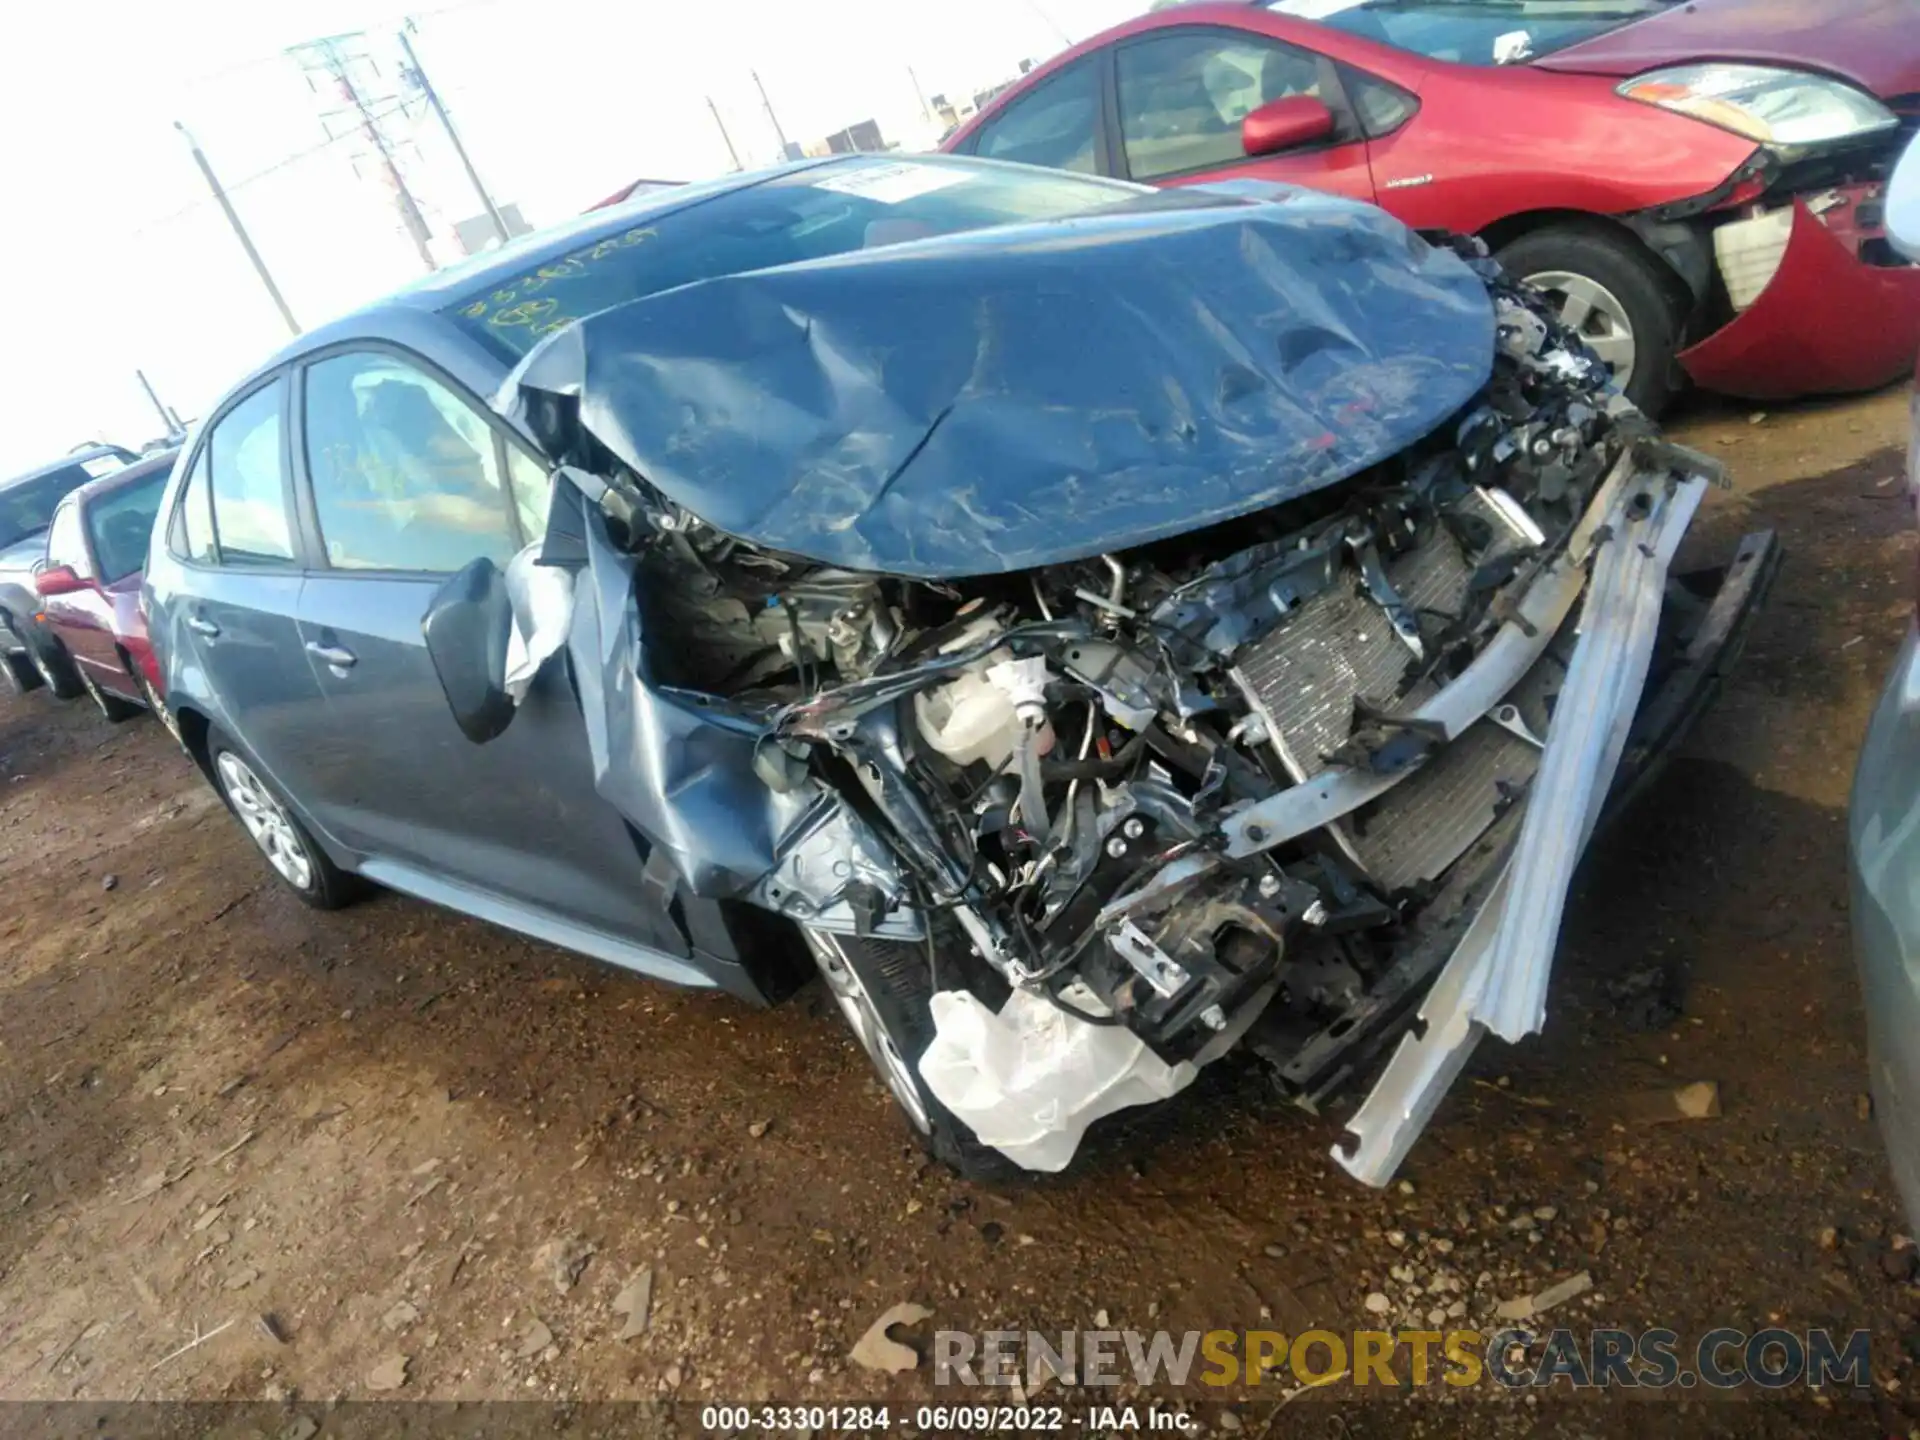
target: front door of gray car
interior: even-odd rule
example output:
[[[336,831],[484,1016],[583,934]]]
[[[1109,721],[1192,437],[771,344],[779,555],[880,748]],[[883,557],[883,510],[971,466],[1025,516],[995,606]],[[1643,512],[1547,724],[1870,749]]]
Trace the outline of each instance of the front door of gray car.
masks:
[[[353,737],[353,763],[332,774],[310,801],[323,825],[359,851],[391,861],[644,944],[652,930],[640,909],[642,859],[618,814],[594,793],[585,729],[561,660],[550,661],[505,734],[482,746],[465,739],[453,719],[425,646],[421,620],[445,577],[482,554],[503,565],[544,525],[546,472],[502,439],[466,397],[405,359],[385,351],[350,351],[317,360],[304,371],[304,457],[324,566],[309,572],[299,607],[300,644],[341,734]]]

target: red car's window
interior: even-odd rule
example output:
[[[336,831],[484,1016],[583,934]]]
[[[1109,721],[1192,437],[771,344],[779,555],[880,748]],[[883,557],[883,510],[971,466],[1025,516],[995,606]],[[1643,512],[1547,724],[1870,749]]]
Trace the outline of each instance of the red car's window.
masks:
[[[976,135],[971,152],[984,157],[1093,174],[1098,170],[1096,138],[1100,111],[1098,70],[1091,59],[1077,63],[1047,80],[1005,108]]]
[[[84,517],[98,564],[101,583],[110,585],[145,568],[155,520],[169,474],[163,468],[142,479],[91,498]]]
[[[1121,128],[1131,178],[1143,181],[1237,164],[1245,159],[1240,125],[1249,112],[1271,101],[1292,96],[1318,97],[1337,110],[1328,70],[1316,55],[1264,37],[1216,28],[1174,29],[1123,45],[1118,51],[1118,92]]]

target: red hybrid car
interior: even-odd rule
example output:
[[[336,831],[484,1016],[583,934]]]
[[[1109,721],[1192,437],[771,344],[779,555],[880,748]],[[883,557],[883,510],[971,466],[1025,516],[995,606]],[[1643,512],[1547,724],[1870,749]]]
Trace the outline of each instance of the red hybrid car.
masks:
[[[1510,270],[1550,293],[1643,409],[1657,413],[1684,379],[1752,400],[1871,388],[1900,376],[1920,348],[1920,272],[1887,244],[1882,206],[1887,170],[1920,120],[1920,3],[1901,0],[1258,0],[1163,8],[1092,38],[1032,72],[953,134],[943,149],[1170,185],[1248,178],[1301,184],[1375,202],[1411,226],[1480,234]]]
[[[45,613],[45,627],[100,710],[110,722],[125,719],[144,707],[172,727],[161,697],[161,677],[149,641],[140,592],[154,521],[177,450],[144,460],[72,491],[55,510],[48,530],[46,563],[34,579]]]

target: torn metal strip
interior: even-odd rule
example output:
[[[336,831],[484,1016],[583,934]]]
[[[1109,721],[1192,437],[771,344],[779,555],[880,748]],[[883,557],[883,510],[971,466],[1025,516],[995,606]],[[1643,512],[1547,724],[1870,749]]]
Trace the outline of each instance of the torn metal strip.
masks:
[[[1346,1127],[1351,1141],[1332,1147],[1333,1158],[1353,1177],[1376,1188],[1389,1182],[1485,1032],[1481,1002],[1504,1023],[1511,1021],[1492,980],[1499,943],[1507,935],[1509,910],[1528,898],[1528,887],[1558,886],[1538,914],[1552,913],[1543,951],[1514,978],[1520,994],[1512,1009],[1544,1004],[1544,991],[1572,867],[1591,832],[1637,709],[1661,607],[1668,563],[1706,488],[1706,480],[1694,476],[1659,494],[1644,516],[1625,518],[1626,496],[1609,545],[1597,562],[1581,630],[1530,797],[1515,856],[1418,1010],[1422,1024],[1403,1036],[1379,1079]],[[1554,864],[1543,865],[1536,852],[1555,850]],[[1527,933],[1542,935],[1536,919]]]
[[[1346,1127],[1353,1139],[1351,1146],[1334,1145],[1331,1156],[1354,1178],[1374,1188],[1388,1184],[1486,1031],[1471,1015],[1470,994],[1489,955],[1508,888],[1508,871],[1502,876],[1419,1008],[1422,1024],[1403,1036],[1382,1074]]]
[[[1546,989],[1573,869],[1589,837],[1622,754],[1651,663],[1671,559],[1708,486],[1703,477],[1647,492],[1644,514],[1637,511],[1599,556],[1578,643],[1556,709],[1556,719],[1533,784],[1497,937],[1473,1004],[1475,1017],[1511,1043],[1539,1030],[1544,1021]]]

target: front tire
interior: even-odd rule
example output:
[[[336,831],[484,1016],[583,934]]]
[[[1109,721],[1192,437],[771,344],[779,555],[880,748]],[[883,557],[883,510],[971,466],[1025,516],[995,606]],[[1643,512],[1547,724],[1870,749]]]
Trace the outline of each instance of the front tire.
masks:
[[[935,1031],[930,1006],[934,983],[926,947],[922,942],[884,941],[808,929],[807,940],[830,993],[924,1149],[967,1180],[988,1181],[1009,1178],[1017,1168],[999,1152],[979,1141],[968,1126],[944,1107],[925,1086],[918,1073],[918,1062],[933,1040]]]
[[[17,695],[23,695],[39,687],[41,682],[37,672],[24,654],[0,653],[0,690]]]
[[[1614,368],[1615,376],[1629,399],[1652,419],[1660,417],[1682,385],[1676,359],[1683,314],[1668,275],[1631,239],[1588,226],[1551,226],[1523,235],[1497,253],[1500,264],[1517,280],[1549,295],[1562,321]]]
[[[355,897],[353,878],[337,867],[306,831],[283,796],[262,778],[253,760],[217,728],[207,735],[208,754],[217,790],[282,884],[311,908],[326,910],[339,908]]]
[[[75,665],[58,640],[47,636],[37,638],[29,637],[27,644],[28,658],[41,681],[56,698],[66,700],[77,698],[85,688]]]

